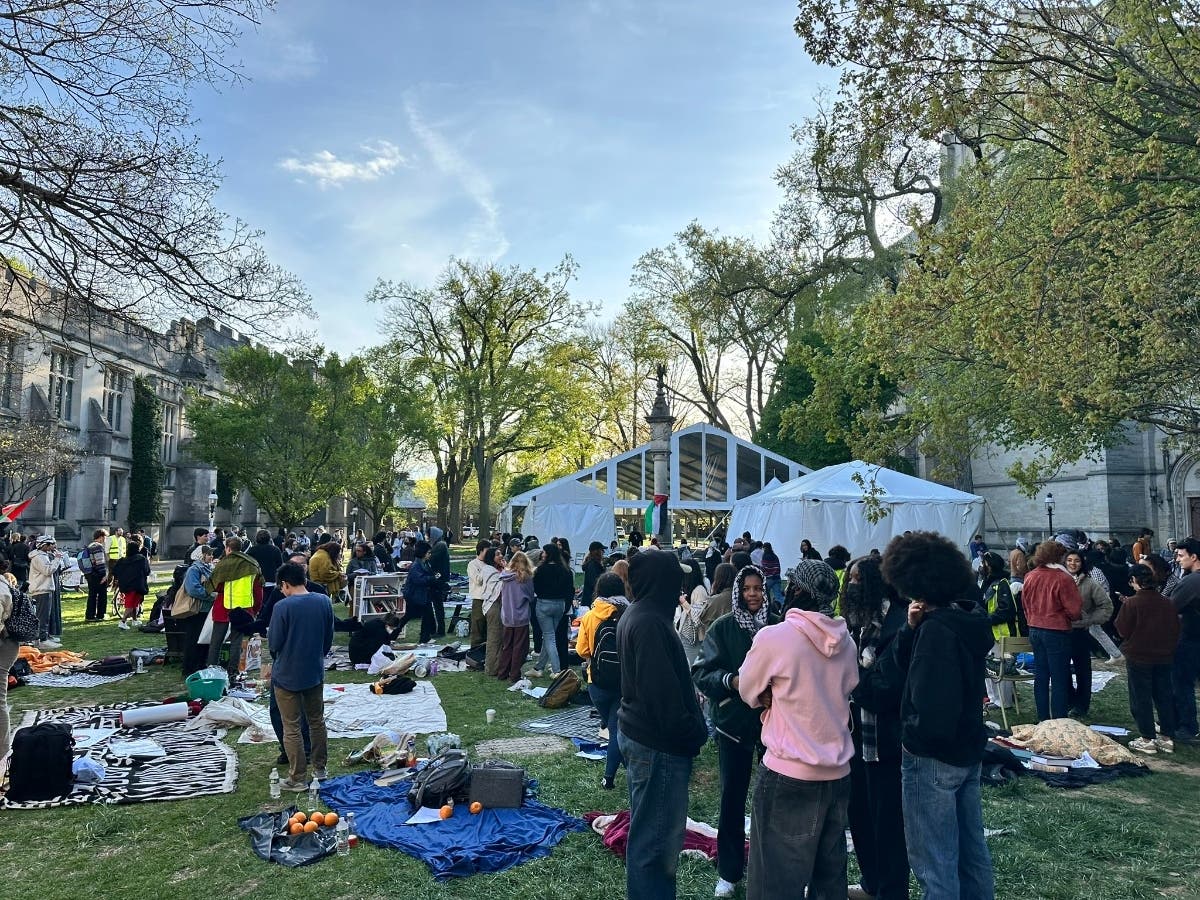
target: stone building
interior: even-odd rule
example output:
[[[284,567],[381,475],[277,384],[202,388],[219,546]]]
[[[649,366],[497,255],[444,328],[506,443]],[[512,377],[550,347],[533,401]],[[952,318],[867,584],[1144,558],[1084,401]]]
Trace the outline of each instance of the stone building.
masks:
[[[127,524],[131,462],[131,427],[134,377],[148,378],[162,404],[161,453],[165,470],[160,521],[144,527],[159,541],[162,555],[187,546],[195,527],[210,524],[210,495],[216,491],[216,470],[189,458],[186,452],[190,435],[182,412],[187,390],[219,394],[224,386],[215,360],[218,351],[250,341],[209,318],[175,321],[161,334],[124,317],[69,302],[60,294],[7,269],[0,269],[0,419],[49,417],[75,438],[84,454],[76,471],[56,479],[20,517],[15,527],[26,534],[55,533],[61,545],[74,546],[86,541],[95,528]],[[244,493],[235,499],[232,509],[212,511],[217,525],[235,523],[253,527],[261,519],[252,497]],[[8,485],[0,485],[2,496],[9,496]]]

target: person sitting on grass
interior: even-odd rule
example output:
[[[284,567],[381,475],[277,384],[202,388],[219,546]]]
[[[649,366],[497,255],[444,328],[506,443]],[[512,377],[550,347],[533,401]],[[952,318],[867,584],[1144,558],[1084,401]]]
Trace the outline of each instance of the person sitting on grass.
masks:
[[[1174,751],[1172,736],[1176,728],[1176,712],[1172,681],[1172,665],[1181,630],[1179,617],[1172,602],[1157,591],[1155,575],[1149,567],[1139,564],[1131,567],[1129,580],[1136,593],[1124,603],[1115,621],[1116,629],[1123,639],[1121,649],[1126,661],[1130,710],[1141,736],[1129,743],[1129,748],[1147,754]],[[1154,715],[1156,710],[1163,737],[1156,736]]]
[[[352,665],[369,664],[374,654],[383,647],[390,644],[399,635],[401,616],[394,612],[390,612],[383,616],[371,616],[356,630],[351,633],[348,648],[350,661]]]

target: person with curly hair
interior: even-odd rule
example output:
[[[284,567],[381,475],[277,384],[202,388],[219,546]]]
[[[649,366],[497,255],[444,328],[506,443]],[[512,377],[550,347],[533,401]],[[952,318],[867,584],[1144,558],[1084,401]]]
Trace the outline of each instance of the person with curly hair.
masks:
[[[1062,544],[1052,539],[1039,544],[1032,561],[1033,570],[1026,576],[1022,591],[1022,598],[1030,631],[1035,663],[1034,695],[1038,721],[1068,717],[1071,691],[1070,665],[1072,624],[1081,618],[1083,602],[1079,587],[1063,565],[1068,549]]]
[[[981,763],[987,739],[980,700],[984,695],[985,660],[995,641],[988,618],[973,599],[978,593],[970,563],[953,543],[934,532],[914,532],[892,540],[883,556],[882,575],[901,597],[909,600],[906,622],[879,663],[881,676],[902,685],[900,716],[902,803],[909,863],[928,900],[969,897],[975,900],[994,899],[993,864],[984,838],[980,788]]]

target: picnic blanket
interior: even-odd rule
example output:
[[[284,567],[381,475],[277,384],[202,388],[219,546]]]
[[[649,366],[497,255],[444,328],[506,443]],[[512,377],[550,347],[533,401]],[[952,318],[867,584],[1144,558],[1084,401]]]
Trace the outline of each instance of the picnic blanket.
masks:
[[[1141,766],[1145,765],[1144,761],[1134,756],[1130,751],[1107,736],[1098,733],[1082,723],[1068,718],[1046,720],[1036,724],[1017,725],[1013,727],[1010,743],[1042,755],[1070,759],[1079,759],[1087,751],[1095,761],[1103,766],[1113,766],[1123,763],[1130,763]]]
[[[560,711],[541,718],[522,722],[518,727],[524,730],[540,734],[550,734],[568,738],[578,738],[588,741],[596,741],[601,723],[597,711],[592,706],[570,706]]]
[[[446,731],[447,719],[436,689],[431,682],[419,680],[411,693],[396,695],[377,695],[371,692],[369,684],[325,685],[324,694],[326,725],[329,738],[350,738],[371,737],[385,730],[422,734]],[[239,736],[238,743],[258,743],[275,741],[267,705],[263,703],[255,704],[227,697],[207,705],[200,718],[214,717],[228,725],[244,725],[247,729]]]
[[[5,797],[0,803],[0,809],[33,809],[90,804],[115,804],[175,800],[232,792],[236,788],[238,769],[236,750],[220,741],[225,732],[220,729],[187,729],[182,721],[126,730],[120,726],[120,712],[138,707],[159,705],[152,703],[120,703],[111,705],[30,711],[24,716],[20,728],[43,722],[61,722],[76,730],[91,730],[92,740],[80,741],[76,748],[76,757],[89,757],[103,766],[106,772],[104,780],[95,784],[79,785],[66,798],[12,804]],[[109,744],[147,737],[162,747],[166,755],[156,759],[131,758],[114,753]]]
[[[378,773],[364,772],[330,779],[321,786],[321,799],[328,807],[344,814],[354,812],[359,836],[374,844],[399,850],[424,861],[437,881],[479,873],[499,872],[533,859],[544,857],[570,832],[586,830],[585,823],[562,810],[547,806],[534,799],[526,799],[522,807],[514,809],[485,809],[479,814],[471,814],[465,805],[457,805],[450,819],[417,825],[405,825],[413,812],[406,801],[406,792],[373,784]]]
[[[79,688],[89,688],[124,680],[131,677],[133,673],[129,673],[107,676],[77,672],[71,673],[43,672],[24,677],[27,686],[42,687]]]

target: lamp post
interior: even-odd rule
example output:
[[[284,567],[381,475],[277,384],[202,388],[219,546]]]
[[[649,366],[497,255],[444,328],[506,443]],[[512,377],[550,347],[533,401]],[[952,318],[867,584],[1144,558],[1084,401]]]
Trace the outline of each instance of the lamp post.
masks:
[[[236,511],[237,519],[239,527],[243,527],[243,512],[244,508],[242,503],[240,501],[236,507]]]
[[[1055,502],[1052,493],[1048,493],[1045,499],[1045,503],[1048,519],[1048,524],[1049,534],[1052,539],[1054,533],[1054,510]]]
[[[118,499],[115,495],[111,501],[111,522],[115,525],[117,518],[117,511],[119,503]]]
[[[351,543],[355,541],[357,537],[357,521],[359,510],[357,506],[353,506],[350,512],[351,513],[352,523],[351,534],[348,541]]]
[[[208,495],[209,530],[211,533],[214,529],[215,525],[215,513],[218,496],[216,491],[213,488]]]

